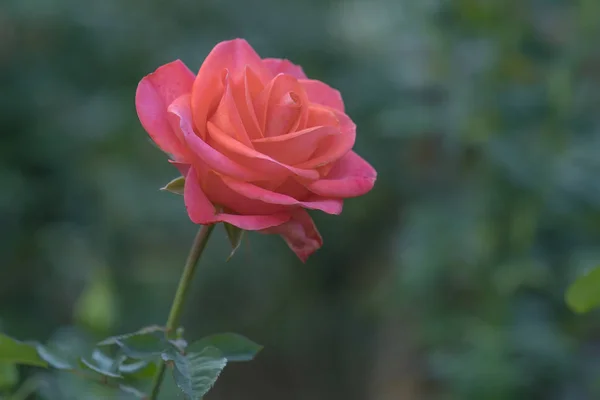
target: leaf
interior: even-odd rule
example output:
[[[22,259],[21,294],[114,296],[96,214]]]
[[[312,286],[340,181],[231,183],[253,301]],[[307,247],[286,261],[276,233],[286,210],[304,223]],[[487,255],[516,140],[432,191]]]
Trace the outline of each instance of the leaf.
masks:
[[[236,252],[240,246],[245,231],[242,229],[228,223],[223,223],[229,240],[233,249],[227,259],[228,262],[233,256]]]
[[[7,362],[0,362],[0,392],[7,389],[10,389],[18,383],[19,379],[19,373],[17,368],[15,364]]]
[[[183,195],[185,183],[185,178],[182,176],[179,177],[172,180],[166,185],[159,190],[165,191],[168,191],[177,194]]]
[[[44,367],[48,367],[47,363],[38,354],[35,345],[21,342],[11,338],[3,334],[0,334],[0,361],[5,362]]]
[[[63,370],[72,370],[76,367],[65,357],[60,354],[55,350],[41,344],[36,345],[37,353],[41,358],[51,366],[56,369]]]
[[[210,390],[227,364],[227,359],[223,356],[219,350],[213,347],[208,347],[198,353],[191,353],[183,355],[175,351],[166,352],[162,354],[164,361],[173,361],[173,376],[177,385],[183,392],[193,400],[201,400],[204,395]]]
[[[131,358],[141,360],[147,360],[157,357],[171,346],[165,336],[165,332],[164,328],[156,326],[150,326],[133,333],[110,337],[98,343],[99,346],[116,345],[122,350],[124,354]]]
[[[238,361],[251,361],[262,348],[264,347],[241,335],[233,333],[223,333],[209,336],[203,338],[198,341],[193,343],[188,347],[187,352],[198,352],[209,347],[214,347],[218,349],[225,358],[229,361],[237,362]]]
[[[590,270],[586,273],[575,280],[575,282],[570,285],[566,292],[565,299],[570,308],[577,313],[585,313],[599,306],[600,306],[600,265]]]
[[[135,397],[135,398],[144,399],[148,399],[148,396],[134,387],[127,385],[122,385],[122,384],[118,386],[120,390]]]
[[[95,363],[84,358],[81,358],[80,361],[82,365],[82,366],[99,374],[107,377],[118,378],[123,378],[123,376],[118,373],[114,372],[109,368],[110,369],[105,369],[104,366],[95,364]]]
[[[147,375],[152,376],[152,373],[155,369],[155,365],[146,360],[139,360],[141,361],[136,361],[132,363],[122,363],[118,366],[118,370],[121,374],[130,375],[142,374],[150,365],[154,368],[150,368],[151,372]]]

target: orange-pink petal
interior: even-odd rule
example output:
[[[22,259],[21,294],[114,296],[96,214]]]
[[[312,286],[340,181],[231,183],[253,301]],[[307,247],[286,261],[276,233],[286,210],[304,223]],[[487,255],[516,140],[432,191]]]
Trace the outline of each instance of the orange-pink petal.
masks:
[[[280,234],[287,244],[296,254],[302,262],[306,262],[309,256],[311,255],[322,246],[323,242],[322,238],[309,214],[303,209],[296,209],[293,213],[289,221],[281,225],[263,230],[261,233],[274,234]]]
[[[339,134],[339,128],[335,126],[316,126],[284,135],[254,140],[253,143],[256,150],[272,157],[283,163],[290,165],[295,165],[307,161],[311,155],[315,153],[321,141],[330,136]]]
[[[244,145],[227,135],[216,126],[209,121],[207,125],[210,136],[212,147],[228,158],[254,171],[271,180],[279,180],[287,177],[291,175],[296,175],[309,180],[317,179],[320,176],[316,170],[298,168],[284,164],[270,157]],[[230,173],[226,175],[232,176]]]
[[[303,87],[299,84],[297,79],[289,75],[279,74],[269,82],[258,96],[254,100],[254,109],[262,132],[265,137],[277,135],[304,128],[308,114],[308,99]]]
[[[320,81],[308,79],[299,80],[306,92],[310,102],[320,104],[332,108],[341,112],[344,112],[344,104],[341,95],[339,91]]]
[[[281,213],[269,215],[241,215],[217,212],[214,206],[206,196],[202,190],[195,168],[191,167],[188,172],[185,183],[184,192],[184,202],[190,218],[194,223],[201,224],[212,224],[220,222],[226,222],[245,230],[262,230],[278,226],[289,220],[291,216],[289,213]]]
[[[328,175],[324,178],[305,185],[310,191],[316,194],[327,197],[348,198],[364,195],[372,189],[377,177],[377,173],[371,165],[353,151],[350,151],[334,164]]]
[[[169,123],[167,115],[167,108],[174,100],[182,95],[190,92],[194,79],[194,75],[179,59],[161,67],[141,80],[136,90],[135,103],[140,122],[156,144],[164,151],[179,160],[185,158],[186,150],[184,145],[172,129]]]
[[[352,149],[355,143],[356,135],[356,126],[348,116],[340,112],[336,112],[336,116],[340,123],[339,128],[339,134],[329,136],[323,140],[318,148],[308,161],[296,165],[296,167],[305,169],[318,168],[340,159]]]
[[[253,147],[239,112],[238,107],[235,101],[233,93],[233,83],[229,74],[226,74],[224,78],[224,91],[219,105],[212,116],[210,117],[210,121],[220,128],[224,132],[228,134],[246,146]]]
[[[169,106],[168,111],[178,124],[188,147],[195,156],[210,168],[221,173],[238,179],[251,181],[261,179],[262,175],[233,161],[210,146],[200,137],[193,130],[189,95],[184,95],[177,99]]]
[[[194,123],[198,133],[204,138],[206,131],[206,122],[219,103],[223,90],[221,80],[223,71],[227,68],[235,81],[243,72],[246,66],[252,69],[264,86],[271,78],[271,73],[263,64],[259,56],[249,44],[242,38],[222,42],[215,46],[206,58],[199,71],[193,84],[191,101],[192,105]]]
[[[271,72],[275,76],[281,73],[290,75],[298,79],[305,79],[307,78],[301,66],[296,65],[286,59],[268,58],[262,60],[264,64]]]
[[[250,183],[238,181],[227,177],[222,177],[223,182],[232,190],[246,199],[258,200],[265,203],[272,204],[290,206],[299,206],[305,208],[319,210],[323,211],[329,214],[337,215],[341,213],[343,202],[339,199],[322,198],[317,196],[313,196],[303,201],[301,201],[285,194],[279,193],[265,189]]]

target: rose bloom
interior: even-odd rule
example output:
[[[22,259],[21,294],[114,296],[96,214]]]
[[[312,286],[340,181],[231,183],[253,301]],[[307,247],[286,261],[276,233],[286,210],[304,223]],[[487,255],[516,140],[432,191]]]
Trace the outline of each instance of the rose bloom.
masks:
[[[344,198],[360,196],[371,190],[376,178],[376,171],[352,150],[356,134],[356,126],[346,114],[340,93],[323,82],[307,78],[301,67],[283,59],[261,58],[245,40],[238,39],[219,43],[209,54],[196,75],[179,60],[166,64],[142,79],[137,88],[135,103],[141,124],[156,144],[173,159],[169,161],[174,164],[185,178],[184,201],[190,219],[197,224],[229,223],[242,229],[281,235],[303,262],[322,245],[322,239],[307,210],[320,210],[330,214],[341,214]]]

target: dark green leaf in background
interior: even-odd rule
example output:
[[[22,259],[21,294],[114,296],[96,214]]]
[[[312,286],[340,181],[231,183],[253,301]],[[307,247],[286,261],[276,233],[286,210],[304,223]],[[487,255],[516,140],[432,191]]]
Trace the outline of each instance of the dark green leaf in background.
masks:
[[[164,328],[156,326],[150,326],[133,333],[110,337],[97,344],[103,346],[115,345],[119,347],[125,355],[131,358],[143,360],[155,358],[171,346],[165,336]]]
[[[600,266],[592,269],[583,275],[577,278],[575,282],[571,284],[567,290],[565,297],[567,303],[571,309],[578,313],[584,313],[600,306]]]
[[[3,334],[0,334],[0,361],[21,364],[44,367],[47,367],[47,363],[39,356],[34,345],[21,342],[11,338]]]
[[[76,369],[76,363],[64,356],[61,352],[57,350],[41,344],[36,345],[37,352],[40,357],[52,367],[56,369],[63,370],[71,370]]]
[[[15,364],[6,362],[0,362],[0,391],[6,390],[11,388],[16,385],[19,379],[19,373],[17,368]]]
[[[229,361],[251,361],[262,348],[264,347],[241,335],[233,333],[223,333],[205,337],[191,344],[187,349],[187,353],[200,352],[207,348],[213,347],[218,349],[225,358]]]

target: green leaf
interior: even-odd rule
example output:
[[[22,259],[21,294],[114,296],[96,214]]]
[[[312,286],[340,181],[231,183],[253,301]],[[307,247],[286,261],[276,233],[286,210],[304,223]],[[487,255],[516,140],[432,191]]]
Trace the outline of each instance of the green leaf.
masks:
[[[119,365],[118,370],[121,374],[128,375],[134,375],[143,374],[146,370],[151,369],[149,370],[153,371],[146,375],[152,376],[152,373],[155,369],[155,365],[146,360],[141,360],[130,363],[126,363],[124,362]],[[148,368],[150,366],[153,368]]]
[[[600,306],[600,265],[590,270],[585,274],[579,277],[575,282],[571,284],[567,290],[565,297],[567,303],[571,309],[578,313],[585,313],[599,306]]]
[[[84,358],[81,358],[80,361],[83,367],[95,372],[99,374],[107,377],[116,378],[122,378],[124,377],[120,374],[112,371],[112,368],[106,368],[102,365],[97,364]]]
[[[168,191],[173,193],[182,195],[184,191],[185,182],[185,178],[181,176],[172,180],[166,185],[162,188],[160,190],[164,191]]]
[[[24,343],[11,338],[3,334],[0,334],[0,361],[4,362],[36,366],[47,367],[47,363],[38,355],[35,345]]]
[[[127,394],[129,394],[135,397],[135,398],[144,399],[148,399],[148,396],[134,387],[128,385],[124,385],[122,384],[118,386],[120,390]]]
[[[56,369],[63,370],[72,370],[76,369],[74,364],[72,363],[65,357],[55,350],[41,344],[36,345],[37,353],[41,358],[51,366]]]
[[[212,347],[217,348],[228,361],[251,361],[262,348],[264,347],[241,335],[233,333],[223,333],[205,337],[193,343],[187,348],[187,352],[199,352],[206,348]]]
[[[227,364],[227,359],[223,356],[219,350],[213,347],[208,347],[198,353],[191,353],[183,355],[175,351],[170,351],[163,353],[163,359],[168,362],[172,362],[173,366],[173,376],[177,385],[182,391],[186,395],[192,400],[201,400],[204,395],[210,390]]]
[[[0,362],[0,391],[10,389],[18,383],[19,379],[19,373],[17,368],[15,364],[6,362]]]
[[[240,246],[245,231],[242,229],[228,223],[223,223],[229,240],[233,249],[227,259],[228,262],[233,256],[236,252]]]
[[[157,357],[171,346],[165,336],[165,332],[164,328],[156,326],[150,326],[133,333],[110,337],[97,344],[100,346],[115,345],[119,347],[125,355],[131,358],[141,360],[148,360]]]

